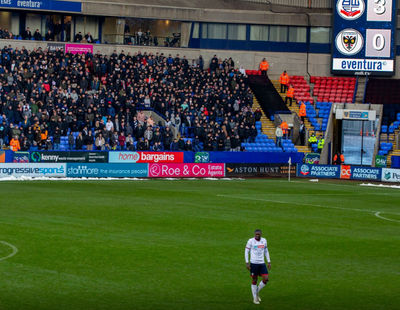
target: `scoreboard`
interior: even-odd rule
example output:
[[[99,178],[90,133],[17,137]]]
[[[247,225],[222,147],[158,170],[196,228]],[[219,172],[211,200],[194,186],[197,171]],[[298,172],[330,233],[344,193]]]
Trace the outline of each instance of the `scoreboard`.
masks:
[[[397,7],[396,0],[335,0],[333,11],[332,70],[332,74],[359,75],[368,75],[391,76],[395,75],[396,40],[396,29]]]

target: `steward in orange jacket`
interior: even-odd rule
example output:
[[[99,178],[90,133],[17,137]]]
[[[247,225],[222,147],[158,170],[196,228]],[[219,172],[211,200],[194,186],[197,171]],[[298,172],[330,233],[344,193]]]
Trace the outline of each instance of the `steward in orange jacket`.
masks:
[[[263,58],[262,62],[261,62],[259,67],[262,73],[262,75],[267,75],[267,72],[269,68],[269,63],[265,60],[267,59]]]
[[[11,151],[19,151],[20,149],[20,145],[19,141],[17,137],[14,137],[10,142],[10,147]]]
[[[300,104],[299,112],[299,116],[300,116],[302,121],[304,122],[304,119],[306,115],[306,105],[304,104],[305,103],[301,101]]]
[[[287,135],[289,130],[288,128],[289,128],[287,123],[288,122],[284,121],[280,124],[281,126],[281,128],[284,136],[286,136]]]
[[[344,160],[344,156],[342,153],[341,155],[339,151],[334,157],[333,161],[335,165],[339,165],[344,164],[345,158]]]
[[[292,102],[294,95],[294,89],[292,85],[290,85],[288,90],[287,91],[285,101],[286,106],[289,98],[290,104],[290,106],[292,106]]]
[[[285,70],[280,76],[279,80],[281,84],[281,91],[279,92],[283,93],[287,91],[288,86],[287,86],[289,83],[289,76],[286,72]]]

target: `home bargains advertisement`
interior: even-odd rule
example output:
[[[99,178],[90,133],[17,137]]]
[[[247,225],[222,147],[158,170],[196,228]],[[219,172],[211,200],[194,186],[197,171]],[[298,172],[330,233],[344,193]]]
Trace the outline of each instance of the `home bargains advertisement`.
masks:
[[[184,157],[184,152],[140,152],[116,151],[114,152],[109,152],[109,163],[183,163]]]
[[[158,178],[199,178],[210,177],[217,178],[224,177],[225,173],[225,168],[224,164],[207,164],[203,163],[193,164],[163,164],[155,163],[153,164],[149,164],[149,177]]]

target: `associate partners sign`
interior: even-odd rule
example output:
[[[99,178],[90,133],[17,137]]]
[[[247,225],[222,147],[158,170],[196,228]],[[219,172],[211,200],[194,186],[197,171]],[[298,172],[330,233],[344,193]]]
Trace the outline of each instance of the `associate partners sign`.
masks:
[[[109,162],[112,163],[183,163],[184,156],[184,152],[121,152],[116,151],[109,153]]]

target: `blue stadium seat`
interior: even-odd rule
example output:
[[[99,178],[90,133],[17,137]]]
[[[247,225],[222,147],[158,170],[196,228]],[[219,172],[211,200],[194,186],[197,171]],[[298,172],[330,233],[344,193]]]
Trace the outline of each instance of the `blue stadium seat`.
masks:
[[[382,124],[381,131],[383,133],[387,133],[387,126],[383,125]]]

